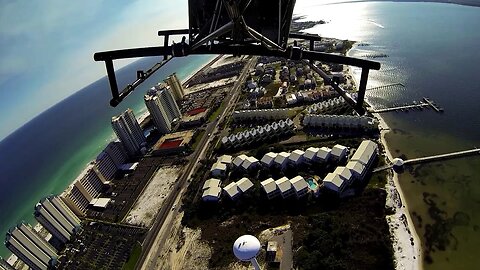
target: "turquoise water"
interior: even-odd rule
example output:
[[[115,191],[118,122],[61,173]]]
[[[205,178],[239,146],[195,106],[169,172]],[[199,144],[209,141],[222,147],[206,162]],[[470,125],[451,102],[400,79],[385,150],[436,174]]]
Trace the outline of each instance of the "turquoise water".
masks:
[[[153,75],[142,85],[133,92],[122,104],[115,108],[109,107],[110,92],[107,80],[104,78],[90,85],[46,111],[0,142],[0,171],[2,175],[0,179],[1,186],[0,193],[0,232],[4,233],[18,222],[23,220],[30,223],[34,223],[33,212],[34,205],[44,196],[60,193],[72,182],[90,160],[94,159],[110,140],[115,138],[110,122],[112,116],[121,112],[127,108],[132,108],[137,116],[146,111],[142,98],[145,91],[153,85],[161,81],[173,72],[182,80],[200,68],[215,56],[209,55],[174,59],[163,68]],[[120,70],[117,76],[120,86],[132,81],[136,75],[136,70],[150,68],[157,59],[142,59]],[[2,243],[0,247],[0,256],[6,257],[8,252]]]
[[[478,49],[480,42],[480,8],[448,4],[428,3],[372,2],[340,4],[321,6],[312,1],[312,5],[294,11],[307,16],[306,20],[326,19],[329,23],[315,27],[308,31],[326,36],[360,41],[369,45],[356,47],[351,51],[351,55],[360,57],[376,53],[387,54],[387,58],[375,58],[382,63],[381,71],[371,71],[367,88],[394,83],[401,83],[407,86],[378,91],[367,91],[367,97],[374,106],[378,107],[417,101],[427,95],[446,110],[442,115],[429,110],[404,113],[388,113],[383,116],[392,130],[387,136],[387,141],[395,156],[405,155],[410,158],[468,149],[480,145],[480,121],[478,105],[480,98],[480,78],[477,73],[480,60]],[[462,159],[433,163],[416,167],[400,175],[401,187],[404,191],[415,226],[424,247],[424,265],[426,269],[478,269],[480,258],[477,251],[480,244],[480,183],[479,179],[480,157],[470,157]],[[359,74],[355,69],[357,79]]]

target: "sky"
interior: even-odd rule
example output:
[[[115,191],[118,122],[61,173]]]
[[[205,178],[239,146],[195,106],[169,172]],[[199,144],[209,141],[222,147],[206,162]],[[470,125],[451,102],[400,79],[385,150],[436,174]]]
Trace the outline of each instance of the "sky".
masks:
[[[188,27],[187,4],[188,0],[171,1],[167,0],[90,0],[74,1],[54,0],[0,0],[0,116],[0,140],[1,140],[39,114],[77,91],[106,75],[103,62],[95,62],[92,55],[97,51],[146,46],[158,46],[163,42],[156,34],[159,29],[176,29]],[[121,67],[129,62],[115,62],[115,68]]]
[[[0,141],[39,114],[69,96],[106,75],[104,64],[93,60],[93,54],[98,51],[147,46],[158,46],[164,42],[155,34],[162,29],[183,29],[188,27],[188,0],[88,0],[76,1],[54,0],[0,0],[0,116]],[[297,0],[296,8],[320,3],[316,0]],[[116,69],[132,61],[115,61]],[[322,3],[334,2],[339,0],[322,0]]]

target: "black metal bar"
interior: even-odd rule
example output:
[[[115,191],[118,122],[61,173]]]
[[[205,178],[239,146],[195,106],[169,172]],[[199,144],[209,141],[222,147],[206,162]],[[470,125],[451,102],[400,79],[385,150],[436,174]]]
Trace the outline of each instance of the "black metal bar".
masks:
[[[289,36],[289,38],[295,38],[309,40],[317,41],[321,41],[322,39],[322,37],[318,35],[313,34],[301,33],[290,33]]]
[[[161,62],[157,63],[151,68],[146,72],[143,72],[143,76],[141,78],[137,78],[133,83],[127,85],[120,93],[118,98],[116,99],[111,98],[113,99],[110,101],[111,106],[114,107],[116,106],[125,98],[132,92],[141,84],[146,80],[159,69],[164,65],[169,62],[172,58],[168,58],[168,59]]]
[[[168,47],[169,39],[169,35],[165,35],[164,38],[164,47]],[[164,54],[164,58],[162,59],[166,60],[168,57],[168,55],[166,54]]]
[[[287,51],[272,50],[259,45],[228,46],[222,45],[213,45],[209,46],[200,46],[194,50],[190,51],[190,54],[232,54],[253,55],[276,56],[289,58]],[[108,59],[114,60],[115,59],[131,58],[153,56],[172,55],[172,46],[167,46],[165,47],[160,46],[156,47],[137,48],[120,50],[94,53],[94,61],[104,61]],[[316,60],[324,62],[336,63],[343,64],[376,70],[380,69],[380,63],[378,62],[339,55],[334,55],[326,53],[304,50],[302,53],[304,59]]]
[[[367,82],[368,79],[369,69],[366,68],[362,68],[362,70],[360,82],[359,86],[358,91],[357,105],[356,110],[362,109],[363,111],[363,103],[365,95]]]
[[[172,35],[176,35],[189,34],[189,29],[177,29],[173,30],[162,30],[158,31],[158,36]]]
[[[365,112],[362,106],[359,107],[358,104],[359,99],[356,101],[341,87],[335,82],[321,69],[312,62],[314,61],[310,61],[309,64],[314,71],[317,72],[324,81],[325,84],[327,84],[331,85],[334,89],[338,93],[344,98],[349,105],[353,108],[362,116]]]
[[[303,51],[303,58],[307,59],[316,60],[324,62],[343,64],[347,65],[354,66],[371,69],[378,70],[380,69],[380,63],[372,61],[356,58],[339,55],[337,55],[326,53],[311,51]]]
[[[149,47],[141,48],[125,49],[112,51],[100,52],[94,54],[94,60],[97,61],[113,60],[117,59],[134,58],[141,57],[156,56],[171,55],[171,47],[169,46],[167,47],[160,46],[156,47]]]
[[[314,65],[313,60],[350,65],[355,66],[362,67],[362,74],[359,89],[358,100],[355,102],[348,93],[335,83],[331,81],[331,84],[360,115],[364,114],[363,103],[369,69],[380,69],[380,63],[362,59],[305,50],[299,48],[291,47],[284,51],[280,50],[272,50],[260,45],[251,45],[233,46],[219,45],[201,46],[191,51],[189,45],[185,43],[179,43],[174,46],[138,48],[95,53],[94,58],[97,61],[105,61],[113,98],[111,104],[117,104],[137,86],[128,85],[126,89],[119,95],[112,60],[117,59],[142,57],[153,56],[169,56],[174,54],[174,51],[183,53],[176,53],[175,56],[184,56],[190,54],[229,54],[275,56],[291,59],[307,59],[311,60],[312,68],[318,72],[319,68]],[[329,82],[331,78],[324,79]],[[323,77],[329,77],[325,73]]]
[[[119,99],[119,95],[118,86],[117,84],[115,72],[112,60],[105,60],[105,64],[108,77],[111,91],[112,95],[112,99]]]

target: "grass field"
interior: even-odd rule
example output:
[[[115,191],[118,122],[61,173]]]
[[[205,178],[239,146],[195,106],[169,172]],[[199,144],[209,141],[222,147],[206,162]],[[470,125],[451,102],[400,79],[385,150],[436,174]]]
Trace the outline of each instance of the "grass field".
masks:
[[[209,116],[208,121],[210,122],[214,120],[218,117],[225,107],[226,106],[225,102],[221,102],[223,103]]]
[[[131,270],[135,269],[135,266],[140,256],[142,249],[141,245],[137,242],[132,250],[132,251],[127,261],[122,268],[122,270]]]
[[[201,138],[204,136],[205,130],[201,130],[197,135],[195,135],[194,139],[194,143],[192,145],[192,149],[196,149],[197,146]]]

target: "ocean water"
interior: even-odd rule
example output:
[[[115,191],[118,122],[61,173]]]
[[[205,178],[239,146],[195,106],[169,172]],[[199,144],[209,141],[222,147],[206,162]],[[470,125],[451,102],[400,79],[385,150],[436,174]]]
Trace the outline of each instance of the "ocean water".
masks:
[[[18,222],[25,221],[34,224],[33,212],[34,206],[41,198],[48,195],[61,193],[76,177],[90,160],[94,159],[106,145],[110,141],[116,138],[109,122],[111,117],[122,112],[127,108],[132,108],[137,116],[146,111],[142,96],[146,90],[175,71],[181,81],[199,69],[215,57],[211,55],[202,55],[174,59],[153,75],[120,104],[115,108],[109,107],[110,91],[107,79],[103,78],[93,83],[44,112],[0,142],[0,209],[0,233],[4,233]],[[121,69],[117,75],[120,87],[134,80],[138,69],[149,69],[158,59],[146,58],[137,61]],[[8,251],[2,243],[0,247],[0,256],[7,257]]]
[[[385,54],[389,57],[374,59],[382,63],[381,71],[372,71],[367,88],[400,82],[406,86],[366,92],[368,99],[376,107],[392,106],[396,104],[410,103],[425,96],[432,99],[446,110],[441,115],[430,110],[382,114],[392,130],[386,137],[394,156],[404,155],[410,158],[480,147],[480,77],[478,73],[480,58],[478,47],[480,40],[480,8],[447,4],[423,3],[372,2],[320,5],[311,0],[311,4],[295,10],[299,15],[306,15],[305,20],[328,20],[327,24],[315,26],[307,31],[325,36],[359,41],[370,45],[355,47],[349,55],[361,57],[370,54]],[[405,191],[406,199],[413,217],[414,224],[424,247],[424,265],[426,269],[478,269],[480,258],[477,254],[480,243],[480,158],[477,156],[416,166],[400,175],[401,188]],[[354,70],[358,79],[359,70]]]

